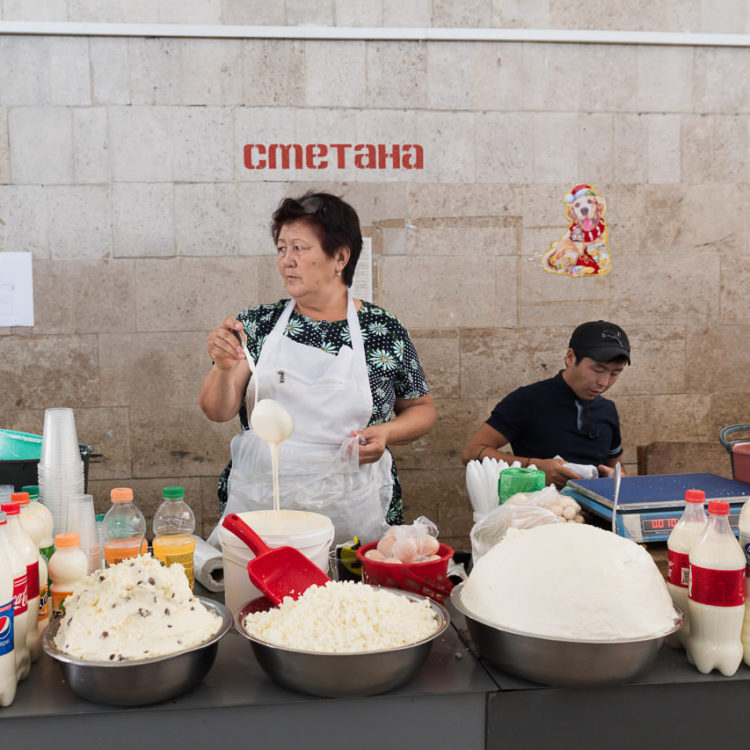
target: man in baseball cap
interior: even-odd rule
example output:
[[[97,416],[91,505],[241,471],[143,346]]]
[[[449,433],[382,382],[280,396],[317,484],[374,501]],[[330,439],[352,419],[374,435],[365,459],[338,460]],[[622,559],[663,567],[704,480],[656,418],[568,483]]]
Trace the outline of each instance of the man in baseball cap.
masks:
[[[595,468],[600,476],[612,476],[616,462],[621,464],[622,450],[619,420],[615,404],[602,396],[616,381],[630,360],[630,343],[624,331],[614,323],[599,320],[582,323],[573,331],[565,357],[565,368],[553,377],[516,389],[495,406],[489,418],[474,434],[463,452],[463,463],[488,456],[509,462],[519,461],[523,467],[532,464],[545,471],[547,482],[563,487],[569,479],[581,478],[581,470]],[[512,454],[498,450],[510,443]]]

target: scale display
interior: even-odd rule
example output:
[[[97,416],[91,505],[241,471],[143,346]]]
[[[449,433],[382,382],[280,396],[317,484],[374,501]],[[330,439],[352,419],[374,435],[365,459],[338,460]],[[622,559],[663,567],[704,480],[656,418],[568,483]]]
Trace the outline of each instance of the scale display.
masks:
[[[639,543],[665,541],[678,521],[684,509],[684,493],[686,489],[702,489],[706,494],[706,500],[721,499],[730,503],[729,524],[737,535],[739,514],[743,505],[750,497],[750,485],[708,473],[693,474],[623,477],[616,515],[616,530],[618,534]],[[611,523],[614,493],[614,480],[605,478],[590,480],[572,480],[564,490],[565,494],[573,496],[582,508]]]

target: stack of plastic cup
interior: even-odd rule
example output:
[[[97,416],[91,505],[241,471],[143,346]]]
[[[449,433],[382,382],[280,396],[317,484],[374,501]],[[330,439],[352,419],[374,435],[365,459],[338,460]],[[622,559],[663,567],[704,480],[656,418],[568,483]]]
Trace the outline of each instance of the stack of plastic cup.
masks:
[[[101,568],[102,550],[98,540],[96,525],[96,520],[93,497],[87,494],[70,497],[68,505],[67,524],[67,531],[78,533],[80,542],[79,547],[88,558],[88,574]]]
[[[11,502],[11,496],[15,490],[14,489],[14,485],[0,484],[0,502]]]
[[[82,495],[84,491],[84,465],[81,457],[73,411],[69,408],[52,408],[45,411],[40,461],[38,467],[39,500],[49,509],[53,517],[53,534],[64,533],[67,527],[68,505],[72,497]]]

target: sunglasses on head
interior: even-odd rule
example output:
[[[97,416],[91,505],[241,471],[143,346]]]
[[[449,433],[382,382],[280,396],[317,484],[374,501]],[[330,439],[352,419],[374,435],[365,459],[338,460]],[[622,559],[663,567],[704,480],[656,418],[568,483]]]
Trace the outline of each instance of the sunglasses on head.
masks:
[[[298,202],[306,215],[315,215],[322,212],[326,206],[325,202],[320,198],[316,196],[309,196]]]

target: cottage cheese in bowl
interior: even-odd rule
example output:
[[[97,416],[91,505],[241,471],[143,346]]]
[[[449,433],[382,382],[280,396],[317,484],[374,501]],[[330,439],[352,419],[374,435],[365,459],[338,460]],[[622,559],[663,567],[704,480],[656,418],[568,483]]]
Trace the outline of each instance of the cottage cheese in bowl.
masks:
[[[248,634],[269,644],[295,650],[325,653],[358,653],[398,648],[419,642],[433,635],[442,624],[429,600],[425,598],[416,601],[386,589],[350,581],[332,582],[323,587],[311,586],[296,601],[288,597],[277,607],[267,611],[248,614],[241,623]]]

